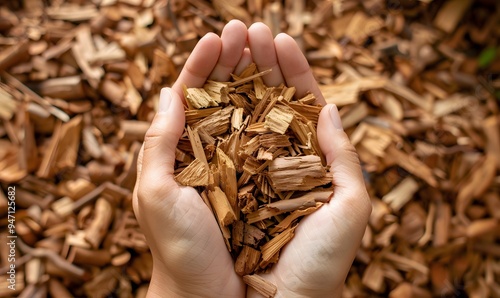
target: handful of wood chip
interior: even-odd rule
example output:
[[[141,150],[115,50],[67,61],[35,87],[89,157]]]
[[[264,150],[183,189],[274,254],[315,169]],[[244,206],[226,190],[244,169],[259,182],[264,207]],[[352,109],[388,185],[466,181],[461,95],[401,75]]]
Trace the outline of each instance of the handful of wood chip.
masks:
[[[282,85],[278,87],[265,87],[261,77],[270,71],[257,73],[256,66],[252,64],[230,82],[207,81],[203,88],[183,88],[188,107],[186,111],[186,131],[179,142],[176,153],[176,180],[182,185],[196,187],[204,201],[214,213],[228,249],[235,259],[235,272],[242,276],[265,270],[278,261],[281,248],[293,238],[295,229],[301,217],[312,213],[328,201],[332,193],[331,176],[317,141],[316,127],[321,106],[315,104],[316,97],[310,93],[297,100],[293,99],[295,88]]]

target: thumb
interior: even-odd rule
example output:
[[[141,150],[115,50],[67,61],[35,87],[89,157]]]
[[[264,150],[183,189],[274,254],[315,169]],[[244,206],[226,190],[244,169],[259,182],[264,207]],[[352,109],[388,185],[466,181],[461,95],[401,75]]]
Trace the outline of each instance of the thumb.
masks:
[[[320,147],[326,158],[327,162],[330,166],[330,170],[333,176],[334,194],[335,205],[339,204],[347,207],[356,209],[363,212],[362,214],[368,216],[371,210],[371,206],[369,198],[367,194],[359,159],[355,148],[344,131],[342,125],[338,110],[336,105],[328,104],[321,111],[318,122],[318,140]]]
[[[175,150],[180,137],[184,129],[185,117],[183,105],[179,95],[170,88],[162,88],[160,96],[158,111],[146,133],[143,146],[140,184],[140,188],[147,190],[148,194],[158,194],[160,189],[171,190],[177,188],[177,184],[174,179]]]

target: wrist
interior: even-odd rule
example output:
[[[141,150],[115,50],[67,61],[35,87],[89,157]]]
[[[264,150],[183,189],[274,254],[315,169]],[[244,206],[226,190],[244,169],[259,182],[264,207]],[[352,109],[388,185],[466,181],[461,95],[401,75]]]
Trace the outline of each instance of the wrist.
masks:
[[[192,277],[186,277],[186,279],[180,279],[178,275],[169,273],[167,270],[163,270],[157,267],[153,269],[152,275],[148,290],[147,297],[225,297],[229,298],[245,296],[245,286],[241,279],[235,274],[228,277],[224,276],[218,276],[213,280],[208,280]]]

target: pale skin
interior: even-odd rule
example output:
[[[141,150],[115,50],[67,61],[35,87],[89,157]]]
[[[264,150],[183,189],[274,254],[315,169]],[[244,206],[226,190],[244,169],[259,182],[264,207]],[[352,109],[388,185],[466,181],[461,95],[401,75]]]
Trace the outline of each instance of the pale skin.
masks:
[[[220,37],[210,33],[201,39],[193,51],[175,84],[171,88],[163,88],[160,97],[159,110],[147,132],[138,163],[138,176],[133,199],[134,211],[150,247],[154,262],[153,273],[148,293],[149,297],[261,297],[255,290],[246,287],[241,278],[234,271],[234,263],[226,247],[214,216],[193,188],[180,186],[174,181],[175,148],[185,126],[182,86],[201,87],[207,79],[222,81],[228,80],[231,73],[238,73],[253,60],[260,71],[272,68],[272,72],[262,78],[269,87],[284,83],[297,88],[297,97],[313,91],[320,104],[326,104],[307,61],[293,39],[285,34],[279,34],[274,39],[268,27],[261,23],[254,24],[249,28],[239,21],[231,21],[225,27]],[[318,140],[333,174],[334,193],[330,202],[301,221],[294,237],[281,252],[279,262],[267,273],[259,274],[278,287],[277,297],[340,297],[344,282],[362,238],[371,210],[371,205],[364,183],[358,157],[342,127],[336,105],[326,105],[321,111],[318,126]]]

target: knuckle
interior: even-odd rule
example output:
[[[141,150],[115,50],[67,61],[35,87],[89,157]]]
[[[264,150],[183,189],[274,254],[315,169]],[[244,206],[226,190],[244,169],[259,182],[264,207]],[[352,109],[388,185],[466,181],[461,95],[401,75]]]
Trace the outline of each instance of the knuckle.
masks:
[[[336,140],[333,142],[340,142],[335,146],[336,150],[329,151],[326,158],[332,161],[336,159],[343,159],[349,163],[357,166],[361,165],[358,153],[355,147],[349,140],[346,135],[345,138],[341,138],[340,140]]]
[[[141,205],[148,205],[149,202],[154,201],[155,201],[161,191],[162,186],[158,183],[150,183],[146,181],[141,181],[137,187],[137,193],[138,203]],[[149,179],[144,179],[147,180]]]
[[[147,150],[155,147],[159,145],[161,138],[162,134],[161,130],[153,126],[151,126],[147,131],[144,138],[144,150]]]
[[[178,139],[176,133],[153,122],[153,123],[146,132],[144,138],[144,151],[146,152],[150,150],[159,146],[166,146],[166,149],[171,149],[170,145],[175,147],[177,143],[173,143],[168,140]]]
[[[372,210],[372,206],[370,198],[365,187],[364,183],[353,182],[349,188],[342,188],[339,194],[344,198],[344,202],[348,205],[350,210],[352,210],[361,216],[361,218],[365,218],[367,219],[370,215]]]
[[[135,192],[137,199],[137,203],[145,210],[150,210],[154,209],[157,204],[166,200],[166,199],[178,196],[178,186],[176,182],[173,177],[155,177],[151,174],[141,176],[140,182],[136,186]]]
[[[354,145],[352,145],[352,143],[348,141],[345,141],[342,146],[345,153],[348,156],[349,160],[357,165],[360,165],[360,161],[358,153]]]
[[[142,182],[136,186],[137,190],[136,193],[138,201],[139,202],[144,202],[147,197],[146,193],[148,192],[148,188],[146,187],[145,186],[146,183],[144,182]]]

